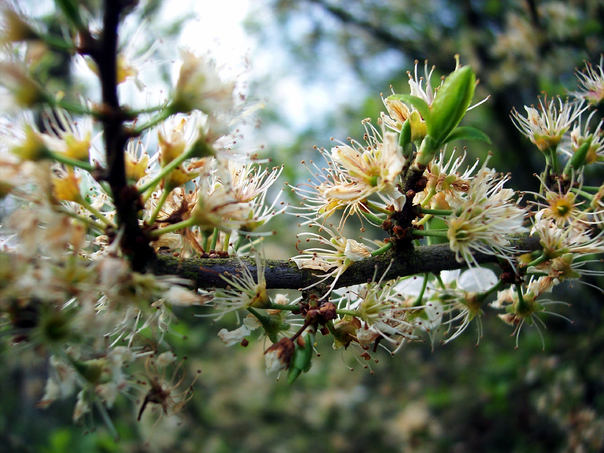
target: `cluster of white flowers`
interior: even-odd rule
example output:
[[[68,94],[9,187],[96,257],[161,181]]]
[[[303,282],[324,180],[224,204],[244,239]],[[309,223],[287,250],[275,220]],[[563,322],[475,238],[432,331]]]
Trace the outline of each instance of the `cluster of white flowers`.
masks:
[[[369,120],[364,120],[366,148],[350,139],[354,147],[337,145],[331,151],[319,150],[327,165],[324,169],[313,163],[309,169],[314,179],[293,189],[303,199],[295,214],[306,219],[302,224],[328,233],[328,237],[312,232],[299,233],[299,243],[315,241],[324,246],[304,249],[293,259],[299,268],[316,271],[319,280],[311,286],[323,291],[322,301],[333,291],[344,272],[355,272],[354,263],[385,253],[390,247],[395,260],[408,243],[427,238],[429,244],[446,242],[458,261],[471,268],[462,274],[443,272],[439,275],[388,280],[384,271],[382,276],[363,286],[329,296],[338,305],[338,317],[331,328],[336,347],[358,345],[366,359],[373,344],[393,344],[396,351],[407,340],[421,340],[424,332],[434,341],[441,326],[447,327],[442,341],[446,343],[461,334],[473,320],[477,320],[478,338],[482,336],[481,316],[488,297],[499,291],[497,301],[490,307],[506,311],[500,318],[514,326],[517,335],[523,323],[539,325],[538,313],[549,313],[544,307],[557,302],[541,298],[563,280],[603,274],[592,268],[590,256],[603,253],[604,234],[601,228],[604,209],[600,187],[588,187],[582,182],[585,166],[602,161],[601,122],[594,133],[588,128],[593,112],[581,128],[580,116],[585,110],[583,93],[573,93],[578,101],[540,99],[538,109],[526,106],[527,118],[514,111],[511,119],[546,157],[546,171],[539,177],[542,189],[531,202],[505,186],[511,177],[486,166],[489,158],[463,168],[465,155],[429,148],[438,109],[446,110],[439,101],[451,75],[435,90],[430,83],[432,71],[426,67],[426,80],[417,77],[417,63],[414,77],[410,74],[411,95],[393,95],[383,99],[387,111],[380,114],[381,133],[371,126]],[[379,243],[382,247],[369,249],[345,234],[346,221],[352,214],[391,233],[382,241],[364,241]],[[500,278],[490,269],[480,267],[478,256],[492,256],[502,262],[503,272]],[[523,254],[517,243],[529,234],[539,238],[542,249]],[[579,77],[584,86],[598,85],[599,71],[588,65],[587,73]],[[341,212],[339,226],[326,225],[326,219]],[[397,158],[393,158],[389,149],[396,149]]]
[[[310,183],[292,187],[293,191],[303,197],[303,203],[296,210],[299,216],[307,219],[305,223],[318,222],[328,218],[340,210],[344,211],[339,227],[341,229],[350,215],[356,215],[374,225],[379,226],[381,219],[375,216],[372,211],[383,211],[387,205],[394,203],[401,207],[405,201],[405,196],[397,190],[404,163],[396,133],[382,129],[381,133],[371,125],[370,120],[363,121],[366,130],[365,137],[367,147],[351,139],[350,145],[342,144],[333,148],[330,153],[323,149],[318,150],[327,164],[327,168],[319,168],[314,162],[310,162],[317,171],[316,176],[319,180],[316,184]],[[368,199],[374,194],[378,198],[372,201]]]
[[[175,368],[169,339],[174,308],[209,304],[223,313],[231,309],[219,302],[254,282],[250,275],[242,283],[221,294],[195,291],[191,281],[177,276],[157,276],[131,267],[124,223],[116,207],[124,193],[114,193],[108,175],[115,166],[102,147],[116,137],[108,137],[106,112],[101,100],[71,102],[67,97],[45,92],[45,88],[27,74],[25,61],[17,61],[33,43],[46,44],[48,52],[57,41],[44,42],[44,33],[33,32],[27,36],[5,34],[2,39],[7,52],[3,59],[3,95],[11,97],[11,104],[20,105],[20,113],[2,112],[0,149],[0,186],[7,217],[2,219],[0,262],[0,316],[4,335],[16,345],[30,344],[53,355],[46,391],[40,405],[46,407],[54,400],[78,394],[73,420],[85,423],[94,406],[106,417],[118,394],[141,390],[147,392],[141,412],[147,404],[160,407],[165,414],[177,413],[189,397],[177,391],[183,379],[168,379],[167,368]],[[249,242],[246,238],[272,234],[258,230],[281,211],[278,194],[270,203],[268,193],[282,171],[282,167],[266,168],[257,158],[238,152],[234,144],[240,135],[234,127],[246,106],[236,80],[227,80],[209,56],[181,50],[181,68],[170,97],[136,115],[124,108],[120,134],[133,138],[124,141],[124,190],[134,191],[132,210],[138,211],[138,229],[156,253],[168,253],[183,259],[193,256],[224,256],[238,253]],[[118,84],[136,78],[138,88],[142,88],[134,62],[126,60],[136,52],[122,52],[117,58]],[[10,6],[2,4],[5,26],[27,25],[28,20]],[[255,307],[270,302],[265,287],[257,300],[233,308]],[[102,77],[103,61],[88,61],[96,76]],[[260,282],[264,268],[259,258]]]

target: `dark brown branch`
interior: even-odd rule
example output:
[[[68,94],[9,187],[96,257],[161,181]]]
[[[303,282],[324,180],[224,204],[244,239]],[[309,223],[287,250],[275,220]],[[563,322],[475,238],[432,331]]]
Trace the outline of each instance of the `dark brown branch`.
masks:
[[[139,225],[137,213],[142,207],[138,192],[135,187],[129,186],[126,179],[124,152],[128,138],[124,129],[124,121],[125,115],[119,104],[117,89],[117,59],[118,29],[120,16],[126,3],[121,0],[106,0],[103,21],[103,30],[99,41],[95,43],[94,51],[90,53],[98,67],[102,93],[102,119],[107,161],[107,173],[105,177],[109,184],[116,210],[119,226],[122,231],[120,247],[129,258],[135,271],[143,271],[148,264],[154,260],[155,254]]]
[[[445,270],[459,269],[465,267],[465,263],[456,262],[455,255],[446,244],[431,246],[424,246],[398,253],[392,252],[355,263],[344,272],[335,286],[336,288],[365,283],[371,280],[376,272],[378,277],[382,276],[392,261],[386,279]],[[158,275],[178,275],[191,280],[198,288],[225,288],[227,284],[220,275],[234,275],[242,268],[240,262],[237,258],[214,259],[191,258],[183,260],[170,256],[159,256],[153,271]],[[320,278],[314,275],[321,273],[306,269],[299,269],[294,262],[287,260],[266,260],[265,277],[268,289],[300,289],[317,282]],[[522,237],[515,244],[519,251],[532,251],[540,248],[539,239],[535,237]],[[480,253],[474,255],[477,263],[482,264],[497,262],[497,257]],[[255,278],[257,273],[256,261],[248,257],[241,258]]]

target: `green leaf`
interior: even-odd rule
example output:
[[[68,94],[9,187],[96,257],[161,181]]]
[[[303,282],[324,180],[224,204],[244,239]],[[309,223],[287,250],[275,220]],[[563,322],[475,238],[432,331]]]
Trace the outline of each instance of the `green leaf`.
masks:
[[[454,140],[475,140],[484,141],[491,144],[491,140],[486,134],[479,130],[475,128],[467,126],[455,128],[446,138],[443,142],[443,144],[448,143]]]
[[[392,95],[386,99],[397,100],[407,103],[411,105],[421,114],[422,117],[426,122],[431,115],[430,108],[426,102],[422,99],[418,97],[410,95],[402,94],[398,94]]]

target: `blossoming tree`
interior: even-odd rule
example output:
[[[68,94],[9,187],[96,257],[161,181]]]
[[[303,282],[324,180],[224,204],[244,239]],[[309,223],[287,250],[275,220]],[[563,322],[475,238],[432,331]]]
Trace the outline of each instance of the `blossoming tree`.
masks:
[[[142,88],[135,66],[121,49],[120,26],[136,2],[105,0],[101,11],[88,11],[72,0],[56,0],[57,12],[66,29],[60,39],[11,4],[2,3],[4,56],[0,68],[6,107],[2,122],[0,193],[12,213],[4,220],[0,261],[0,313],[4,335],[16,346],[32,345],[50,356],[50,371],[41,407],[72,393],[78,393],[73,419],[82,423],[96,410],[112,428],[107,411],[119,396],[141,391],[139,419],[147,407],[159,407],[164,414],[176,414],[193,395],[183,384],[171,343],[170,326],[174,306],[199,307],[199,315],[220,317],[234,311],[242,322],[217,333],[227,346],[248,343],[249,336],[266,335],[266,372],[286,373],[289,383],[311,368],[320,333],[364,363],[382,346],[393,352],[426,340],[451,342],[474,322],[480,339],[483,310],[496,310],[518,340],[523,325],[542,328],[544,315],[563,316],[553,310],[559,283],[600,273],[598,257],[604,250],[604,186],[586,181],[585,170],[604,161],[601,122],[592,133],[594,110],[587,110],[603,101],[604,69],[588,63],[571,100],[540,98],[538,107],[512,112],[512,121],[543,155],[540,192],[519,194],[507,186],[511,178],[489,167],[489,158],[471,163],[446,145],[457,140],[490,140],[482,131],[461,125],[467,111],[482,104],[473,100],[477,80],[472,68],[457,61],[456,70],[436,83],[426,63],[423,78],[416,70],[409,74],[410,93],[383,97],[384,110],[378,119],[365,119],[363,141],[338,142],[330,149],[316,148],[317,159],[305,163],[310,179],[287,184],[301,202],[291,207],[271,193],[284,167],[270,167],[261,155],[238,151],[236,123],[254,106],[247,105],[236,82],[225,78],[211,58],[182,49],[177,80],[167,96],[138,110],[120,100],[119,85],[133,79]],[[68,52],[74,60],[85,60],[98,80],[99,96],[75,102],[73,96],[53,92],[34,77],[32,68],[52,51]],[[266,258],[262,239],[272,234],[269,221],[279,214],[298,218],[297,256],[281,261]],[[361,223],[362,237],[350,238],[352,218]],[[298,298],[283,290],[299,290]]]

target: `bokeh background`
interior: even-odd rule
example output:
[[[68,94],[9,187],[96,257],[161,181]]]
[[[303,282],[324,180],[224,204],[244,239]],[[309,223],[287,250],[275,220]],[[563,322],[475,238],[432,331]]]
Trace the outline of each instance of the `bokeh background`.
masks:
[[[180,356],[188,355],[187,368],[203,370],[193,398],[179,417],[163,418],[151,410],[137,423],[137,396],[121,399],[111,412],[122,440],[115,443],[99,418],[93,432],[70,423],[76,397],[56,403],[44,411],[34,406],[44,393],[48,359],[41,351],[8,348],[3,340],[0,352],[0,452],[274,452],[604,452],[604,339],[602,279],[593,279],[586,284],[564,285],[558,297],[573,304],[559,310],[575,322],[545,315],[544,345],[536,329],[523,328],[518,350],[509,328],[487,310],[479,346],[474,325],[449,345],[409,344],[393,357],[382,351],[367,370],[348,352],[334,351],[328,341],[318,336],[318,356],[309,372],[292,385],[264,374],[263,341],[252,341],[248,347],[225,347],[216,335],[220,327],[234,327],[235,319],[194,318],[189,311],[181,311],[171,340]],[[330,147],[330,137],[362,139],[361,119],[376,118],[383,107],[379,93],[407,92],[407,71],[413,70],[415,59],[436,66],[434,81],[455,68],[454,54],[473,67],[480,80],[475,99],[491,98],[481,107],[470,112],[464,122],[488,132],[493,144],[465,143],[470,160],[492,151],[491,166],[513,175],[511,187],[535,191],[539,186],[532,174],[541,170],[542,157],[509,121],[510,110],[537,103],[538,94],[563,95],[576,87],[575,71],[589,61],[597,64],[604,49],[604,3],[600,0],[546,1],[344,0],[236,0],[220,11],[208,1],[141,1],[137,14],[150,21],[137,39],[142,51],[161,36],[165,42],[155,50],[149,85],[169,79],[170,71],[156,71],[175,57],[174,48],[185,45],[201,51],[209,48],[246,81],[248,98],[265,106],[246,129],[246,147],[261,143],[274,164],[286,164],[282,182],[296,183],[305,177],[298,162],[312,157],[313,145]],[[66,65],[60,54],[39,67],[39,75],[61,89],[61,79],[75,85],[77,69]],[[280,232],[269,254],[284,257],[295,255],[292,219],[271,225]],[[76,89],[94,95],[94,86],[83,83]],[[53,21],[52,16],[37,10],[43,20]],[[241,64],[243,53],[252,65]],[[137,30],[134,18],[128,29]]]

